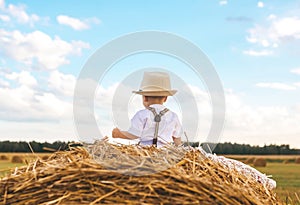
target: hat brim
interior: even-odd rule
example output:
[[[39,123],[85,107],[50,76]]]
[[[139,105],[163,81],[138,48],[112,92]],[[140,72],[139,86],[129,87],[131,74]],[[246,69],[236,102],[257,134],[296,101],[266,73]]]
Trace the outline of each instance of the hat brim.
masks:
[[[133,93],[145,96],[172,96],[178,91],[176,90],[167,90],[165,91],[132,91]]]

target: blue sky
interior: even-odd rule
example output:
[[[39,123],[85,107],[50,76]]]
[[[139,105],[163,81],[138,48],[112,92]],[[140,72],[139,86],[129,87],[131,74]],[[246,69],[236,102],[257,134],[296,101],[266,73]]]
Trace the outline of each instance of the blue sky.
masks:
[[[214,65],[225,90],[226,102],[226,122],[221,141],[256,144],[289,144],[300,149],[300,34],[300,2],[289,0],[256,1],[252,0],[176,1],[172,0],[160,1],[70,1],[18,1],[0,0],[0,140],[30,140],[45,141],[77,139],[73,122],[72,103],[73,92],[77,77],[88,58],[99,48],[113,39],[129,33],[148,30],[164,31],[178,35],[194,43],[205,53]],[[151,54],[132,56],[120,62],[108,73],[99,90],[100,94],[106,98],[105,102],[99,100],[98,105],[102,110],[107,110],[110,105],[111,94],[122,79],[136,68],[151,66],[158,66],[171,68],[190,84],[198,100],[201,120],[199,136],[207,132],[209,126],[210,104],[205,87],[182,63],[167,56]],[[113,127],[108,117],[104,134],[109,134],[109,129]],[[139,105],[137,98],[131,106]]]

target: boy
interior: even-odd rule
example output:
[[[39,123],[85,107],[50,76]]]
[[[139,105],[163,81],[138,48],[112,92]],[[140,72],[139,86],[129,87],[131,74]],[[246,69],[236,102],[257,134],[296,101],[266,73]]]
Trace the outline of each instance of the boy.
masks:
[[[164,107],[163,103],[167,101],[167,97],[175,94],[177,90],[170,90],[170,80],[168,74],[160,72],[145,72],[143,80],[141,84],[141,89],[133,92],[143,96],[143,102],[145,109],[138,111],[132,119],[131,122],[131,126],[128,131],[121,131],[116,127],[112,132],[112,138],[135,139],[140,138],[140,145],[153,145],[159,147],[161,147],[173,141],[177,146],[181,144],[181,139],[182,131],[180,123],[176,114]],[[276,188],[276,181],[269,179],[266,175],[261,173],[257,170],[241,162],[212,154],[208,154],[200,147],[197,148],[202,152],[202,154],[213,161],[223,164],[230,169],[234,169],[240,172],[241,174],[253,177],[257,181],[272,189]]]
[[[163,72],[145,72],[139,91],[133,91],[134,93],[142,95],[143,100],[143,104],[145,107],[145,109],[138,111],[134,116],[131,121],[131,126],[128,131],[121,131],[117,128],[113,129],[112,134],[112,138],[135,139],[140,139],[140,145],[153,145],[157,147],[161,147],[172,142],[177,146],[181,145],[181,141],[182,129],[180,122],[177,115],[173,112],[166,108],[163,104],[167,100],[168,96],[172,96],[178,91],[174,90],[171,90],[170,79],[168,74]]]

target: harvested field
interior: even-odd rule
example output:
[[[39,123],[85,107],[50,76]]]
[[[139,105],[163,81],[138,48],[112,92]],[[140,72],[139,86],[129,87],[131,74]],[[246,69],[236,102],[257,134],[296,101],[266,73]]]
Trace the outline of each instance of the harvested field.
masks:
[[[241,159],[254,158],[252,157],[257,158],[274,159],[283,159],[281,160],[288,159],[294,159],[300,156],[298,155],[223,155],[226,157],[236,159]]]
[[[5,153],[7,152],[4,152],[0,153],[1,154],[0,159],[0,161],[3,156],[3,159],[1,160],[7,160],[11,161],[14,156],[17,156],[22,158],[23,162],[27,161],[30,162],[28,161],[33,161],[37,158],[49,157],[52,154],[50,153],[29,153],[15,152],[11,152]]]
[[[148,148],[138,148],[134,146],[116,146],[104,143],[99,143],[88,150],[104,163],[98,164],[84,148],[74,148],[70,151],[58,152],[54,154],[46,160],[40,158],[26,166],[19,169],[0,180],[0,202],[7,204],[104,204],[118,204],[122,203],[133,204],[247,204],[279,204],[273,191],[268,189],[249,176],[242,175],[204,157],[199,150],[187,150],[171,147],[164,150],[158,150],[152,147]]]

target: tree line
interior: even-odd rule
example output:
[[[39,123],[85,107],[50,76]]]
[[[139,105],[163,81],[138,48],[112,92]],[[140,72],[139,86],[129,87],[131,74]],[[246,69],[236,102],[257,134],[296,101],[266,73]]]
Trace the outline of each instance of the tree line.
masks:
[[[295,155],[300,154],[300,149],[294,149],[290,148],[290,146],[285,144],[281,145],[276,145],[252,146],[248,144],[240,144],[227,142],[225,143],[204,143],[200,144],[200,145],[206,152],[220,154],[228,154],[251,155]],[[29,142],[21,141],[17,142],[13,141],[0,141],[0,152],[32,152],[41,153],[52,152],[60,150],[62,151],[67,150],[71,147],[78,146],[82,146],[80,143],[56,141],[52,143],[44,142],[39,142],[33,141]],[[198,147],[199,143],[197,142],[190,142],[189,145],[193,147]]]
[[[0,152],[28,152],[43,153],[52,152],[56,151],[61,150],[63,151],[68,149],[70,142],[66,142],[56,141],[52,143],[44,142],[39,142],[33,141],[29,142],[21,141],[16,142],[14,141],[0,141]]]
[[[248,144],[240,144],[227,142],[225,143],[202,143],[201,146],[206,152],[212,152],[218,154],[226,154],[247,155],[295,155],[300,154],[300,149],[293,149],[287,144],[277,145],[273,144],[261,146],[252,146]],[[191,146],[195,146],[194,147],[199,145],[199,143],[192,143]]]

